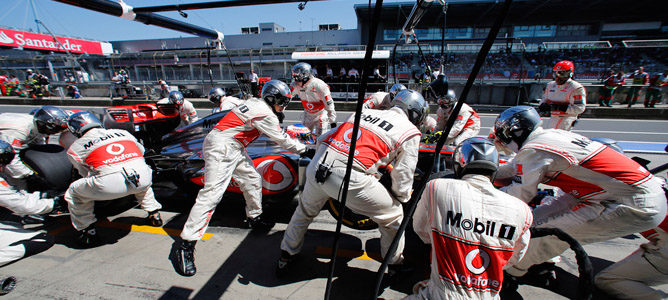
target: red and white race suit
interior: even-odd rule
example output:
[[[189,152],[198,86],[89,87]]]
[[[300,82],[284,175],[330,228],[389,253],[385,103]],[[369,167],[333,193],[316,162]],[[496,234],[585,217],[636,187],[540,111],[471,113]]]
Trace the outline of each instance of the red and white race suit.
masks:
[[[364,101],[363,108],[368,109],[386,109],[390,108],[390,103],[391,101],[390,94],[386,92],[375,92],[367,97]]]
[[[543,98],[539,104],[547,103],[552,105],[551,115],[549,128],[556,129],[570,130],[579,115],[585,111],[586,107],[586,89],[578,82],[569,78],[563,85],[559,85],[554,81],[549,82],[544,92]]]
[[[145,162],[143,155],[144,147],[126,130],[94,128],[88,131],[71,145],[67,153],[69,159],[82,177],[71,184],[64,196],[68,204],[71,215],[72,224],[76,230],[83,230],[96,221],[93,211],[94,207],[94,201],[112,200],[133,194],[143,210],[149,212],[157,210],[162,207],[156,200],[151,188],[152,178],[152,170]],[[125,179],[133,174],[138,175],[138,180],[134,183],[127,179]]]
[[[381,236],[381,250],[384,256],[396,234],[403,217],[403,212],[401,204],[409,201],[418,155],[420,132],[408,119],[402,110],[396,107],[386,110],[363,110],[349,184],[346,206],[356,213],[366,215],[379,225]],[[306,171],[306,182],[297,207],[285,232],[280,248],[291,254],[300,252],[308,226],[318,214],[325,203],[330,198],[339,199],[339,191],[345,172],[353,129],[354,113],[345,123],[318,138],[319,146],[313,159]],[[392,187],[389,191],[379,181],[380,175],[379,168],[387,166],[392,162],[394,167],[391,172]],[[316,182],[315,173],[321,163],[331,165],[331,174],[322,184]],[[404,241],[403,236],[396,252],[390,259],[390,263],[401,263]]]
[[[53,208],[54,202],[53,198],[41,198],[39,192],[28,193],[22,190],[18,190],[11,186],[4,178],[0,176],[0,207],[5,207],[17,215],[40,214],[50,213]]]
[[[423,133],[431,132],[431,133],[435,132],[435,130],[437,126],[437,120],[432,117],[428,115],[423,122],[420,127],[420,131]]]
[[[25,149],[31,144],[43,144],[45,141],[45,136],[39,133],[35,127],[33,121],[33,116],[28,114],[16,113],[2,113],[0,116],[0,139],[12,145],[17,153],[11,163],[5,166],[2,172],[10,178],[7,179],[19,179],[35,173],[25,165],[21,160],[18,154],[21,150]]]
[[[231,96],[226,96],[221,98],[220,105],[220,111],[230,110],[244,103],[244,100]]]
[[[533,216],[529,207],[519,199],[497,190],[486,176],[470,174],[464,176],[462,180],[448,179],[436,179],[429,182],[416,209],[413,219],[414,230],[425,243],[431,244],[431,275],[421,290],[405,299],[498,299],[503,279],[503,270],[511,266],[521,260],[528,247]]]
[[[651,288],[653,286],[668,283],[668,217],[666,217],[662,223],[656,228],[641,233],[644,237],[648,239],[648,243],[643,244],[634,252],[622,260],[608,267],[596,275],[595,283],[598,288],[619,299],[668,299],[668,294],[664,291]]]
[[[513,160],[501,166],[497,175],[500,178],[512,177],[514,182],[502,190],[529,203],[536,194],[538,183],[559,187],[564,193],[549,203],[540,205],[534,209],[534,227],[555,227],[561,229],[583,244],[598,242],[647,230],[658,226],[666,215],[666,196],[662,188],[664,182],[634,161],[606,146],[578,134],[562,130],[537,128],[527,139]],[[515,276],[522,276],[531,265],[543,262],[561,253],[568,248],[567,244],[551,236],[533,240],[524,259],[508,271]]]
[[[336,114],[333,100],[330,93],[329,86],[323,81],[314,77],[304,84],[295,82],[290,86],[294,96],[298,96],[301,101],[304,108],[303,119],[303,124],[311,130],[317,137],[330,129],[330,123],[336,122]]]
[[[264,100],[251,98],[225,115],[204,139],[202,151],[205,163],[204,186],[199,192],[195,203],[184,226],[181,236],[184,240],[199,240],[205,233],[214,210],[220,201],[233,176],[243,193],[246,203],[246,216],[254,219],[262,213],[261,201],[262,197],[262,177],[255,168],[246,150],[247,146],[263,133],[284,148],[295,153],[302,153],[306,150],[304,145],[288,136],[280,127],[278,119]]]
[[[471,107],[464,103],[462,106],[453,126],[448,135],[448,139],[446,140],[446,144],[452,144],[457,145],[469,138],[477,136],[480,130],[480,119],[478,115]],[[452,109],[446,109],[439,107],[437,111],[437,122],[436,131],[440,131],[444,130]]]
[[[183,99],[182,105],[177,105],[178,112],[181,119],[182,119],[183,123],[187,125],[192,123],[198,120],[197,112],[191,102],[185,99]],[[166,105],[172,103],[166,98],[158,101],[157,104],[160,105]]]

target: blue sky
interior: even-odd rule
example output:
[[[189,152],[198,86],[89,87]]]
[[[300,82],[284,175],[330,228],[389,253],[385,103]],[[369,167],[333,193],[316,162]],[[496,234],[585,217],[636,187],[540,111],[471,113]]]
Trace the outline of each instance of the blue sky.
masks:
[[[306,31],[318,28],[318,24],[338,23],[345,29],[353,29],[357,27],[357,22],[353,7],[354,4],[369,4],[364,0],[333,0],[325,1],[309,2],[303,11],[297,9],[298,3],[263,5],[229,8],[189,10],[187,19],[182,18],[175,12],[161,12],[160,14],[186,22],[208,28],[213,28],[226,34],[240,34],[240,27],[256,26],[262,22],[274,22],[286,27],[286,31]],[[44,23],[56,34],[106,41],[121,40],[178,37],[190,35],[154,26],[148,26],[143,24],[49,0],[33,0],[40,20]],[[3,8],[0,12],[0,26],[22,29],[36,28],[34,17],[28,0],[1,0]],[[206,2],[210,0],[125,0],[127,4],[136,7],[199,2]],[[401,0],[385,0],[384,3],[401,2]]]

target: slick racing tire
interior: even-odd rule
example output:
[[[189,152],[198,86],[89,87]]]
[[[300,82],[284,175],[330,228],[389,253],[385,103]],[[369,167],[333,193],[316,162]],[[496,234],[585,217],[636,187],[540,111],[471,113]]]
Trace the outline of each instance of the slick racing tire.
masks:
[[[32,145],[28,148],[20,153],[21,160],[31,169],[40,176],[45,179],[53,190],[64,191],[68,188],[73,179],[72,176],[73,167],[67,157],[66,149],[58,145],[48,144],[42,145]]]
[[[363,215],[357,214],[345,206],[343,209],[343,217],[342,224],[347,227],[358,230],[371,230],[375,229],[379,226],[368,217]],[[326,208],[333,217],[338,221],[339,215],[339,207],[340,203],[332,198],[330,198],[325,205]]]

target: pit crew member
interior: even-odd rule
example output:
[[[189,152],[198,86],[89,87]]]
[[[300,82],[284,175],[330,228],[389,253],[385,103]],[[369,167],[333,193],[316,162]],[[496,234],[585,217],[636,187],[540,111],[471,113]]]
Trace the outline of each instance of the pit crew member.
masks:
[[[409,90],[403,90],[394,97],[391,108],[387,110],[364,110],[362,114],[354,162],[350,179],[346,206],[356,213],[368,216],[379,225],[381,237],[381,254],[385,255],[398,230],[403,217],[402,203],[406,203],[410,198],[414,171],[417,163],[420,135],[418,128],[429,111],[424,99],[419,93]],[[281,256],[277,265],[277,275],[281,276],[286,273],[293,259],[301,250],[308,227],[329,198],[339,199],[339,192],[346,169],[354,118],[354,113],[345,123],[318,138],[319,145],[316,154],[306,170],[306,182],[297,207],[287,227],[281,245]],[[396,252],[389,260],[392,269],[400,268],[403,258],[404,240],[402,236]],[[379,180],[381,176],[378,169],[394,161],[394,168],[390,171],[391,186],[384,186]]]
[[[626,100],[628,104],[628,107],[630,107],[638,101],[640,92],[643,86],[649,84],[649,74],[644,71],[644,67],[640,66],[636,71],[626,77],[632,79],[632,84],[629,88],[627,95]]]
[[[178,110],[180,117],[185,125],[190,124],[198,120],[197,112],[194,107],[192,103],[184,98],[183,94],[179,91],[171,91],[167,99],[162,99],[157,102],[158,105],[172,104],[176,106]]]
[[[573,127],[579,115],[585,111],[586,107],[586,90],[580,83],[572,79],[574,72],[574,64],[570,61],[563,60],[557,63],[553,68],[554,74],[554,80],[548,83],[540,103],[539,110],[550,113],[550,119],[549,128],[569,130]]]
[[[395,95],[402,90],[404,90],[407,88],[402,84],[395,84],[390,88],[389,92],[377,92],[372,94],[365,99],[364,100],[363,109],[387,109],[391,107],[390,104]]]
[[[236,97],[230,96],[226,96],[225,91],[221,88],[212,88],[209,93],[209,100],[217,107],[213,110],[219,111],[223,111],[232,109],[242,104],[243,104],[243,100]]]
[[[247,146],[263,133],[282,147],[296,153],[313,156],[313,149],[307,151],[304,145],[291,138],[281,129],[271,106],[279,113],[286,107],[291,99],[290,89],[286,83],[276,80],[266,82],[262,91],[262,99],[254,98],[247,100],[241,105],[236,107],[218,122],[204,140],[202,153],[205,163],[204,186],[199,193],[181,234],[183,241],[177,250],[177,273],[186,276],[193,276],[197,272],[194,260],[194,248],[196,243],[205,233],[214,210],[220,201],[232,177],[238,183],[246,201],[246,213],[248,226],[253,229],[268,230],[275,224],[262,215],[262,177],[255,168],[246,150]]]
[[[537,206],[534,210],[534,227],[552,227],[561,229],[582,244],[589,244],[656,228],[666,215],[666,198],[663,181],[653,175],[633,160],[600,143],[574,133],[557,129],[542,130],[540,118],[535,110],[528,106],[517,106],[506,110],[498,116],[494,126],[495,143],[518,154],[509,162],[499,168],[498,178],[512,178],[513,183],[503,188],[504,191],[529,203],[537,193],[539,183],[557,187],[564,192],[548,203]],[[530,266],[543,262],[560,254],[568,248],[568,244],[552,236],[532,240],[527,252],[520,262],[507,270],[509,274],[518,277],[524,275]]]
[[[34,115],[19,113],[4,113],[0,114],[0,139],[10,144],[17,151],[23,150],[34,144],[44,144],[47,136],[59,133],[67,129],[67,122],[68,114],[60,108],[49,106],[43,106],[34,113]],[[20,156],[16,155],[11,163],[8,164],[4,167],[2,172],[11,183],[19,189],[27,189],[31,191],[44,189],[46,185],[45,181],[22,162]]]
[[[78,239],[82,246],[87,247],[94,246],[97,242],[97,236],[94,224],[96,220],[93,210],[95,201],[106,201],[116,199],[133,194],[144,211],[148,212],[147,221],[153,226],[163,226],[159,211],[162,207],[156,200],[151,187],[152,179],[152,170],[145,162],[143,157],[144,148],[128,131],[117,129],[104,129],[99,119],[93,114],[89,112],[78,112],[71,115],[68,120],[68,128],[78,139],[72,143],[67,152],[70,161],[82,177],[70,184],[64,196],[69,206],[71,220],[74,228],[78,231]]]
[[[468,105],[464,102],[446,141],[446,144],[452,144],[456,145],[469,138],[477,136],[480,131],[481,124],[478,114]],[[439,107],[437,111],[437,124],[434,130],[441,131],[445,129],[447,121],[457,101],[457,98],[454,90],[448,89],[447,79],[443,76],[438,76],[440,77],[430,84],[430,89],[436,96]]]
[[[668,85],[668,70],[664,70],[663,74],[658,73],[653,76],[649,81],[649,83],[645,97],[644,107],[649,108],[654,108],[656,104],[661,102],[662,98],[662,87]]]
[[[331,128],[336,127],[336,114],[333,100],[330,93],[329,87],[326,83],[312,75],[311,66],[307,63],[301,62],[292,67],[292,73],[293,81],[290,87],[295,96],[300,99],[304,108],[303,119],[303,124],[318,136],[326,132]]]
[[[487,139],[474,137],[463,141],[456,149],[453,155],[455,174],[456,179],[434,179],[429,182],[416,209],[413,219],[413,229],[424,242],[432,245],[431,256],[431,278],[416,284],[417,293],[405,299],[497,299],[503,283],[503,269],[507,268],[521,260],[529,245],[530,235],[529,228],[533,219],[529,206],[519,199],[498,190],[492,184],[498,165],[498,153],[493,143]],[[483,264],[475,264],[475,260],[481,260]]]

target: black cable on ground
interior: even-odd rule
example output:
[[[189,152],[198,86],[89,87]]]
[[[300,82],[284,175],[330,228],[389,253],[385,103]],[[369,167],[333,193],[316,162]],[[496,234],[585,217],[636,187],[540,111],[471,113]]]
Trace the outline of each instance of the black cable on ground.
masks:
[[[365,92],[367,88],[368,76],[372,70],[372,56],[375,45],[377,31],[383,0],[377,0],[375,4],[373,16],[371,23],[367,46],[362,69],[360,85],[358,91],[358,97],[356,106],[352,136],[358,136],[361,118],[361,114]],[[332,251],[324,299],[330,300],[332,279],[335,271],[336,255],[338,251],[339,238],[344,214],[340,213],[338,217],[336,229],[333,242]],[[340,202],[339,211],[342,212],[346,203],[349,184],[352,168],[356,143],[357,139],[351,139],[350,150],[348,154],[348,159],[346,167],[346,172],[344,176]]]
[[[572,237],[560,229],[554,228],[533,228],[530,229],[531,233],[531,239],[552,235],[569,244],[570,249],[574,250],[578,267],[579,277],[576,296],[576,299],[583,299],[587,300],[592,298],[592,294],[594,289],[594,280],[593,267],[588,255],[580,244]]]
[[[427,180],[438,162],[439,154],[458,115],[476,78],[495,39],[505,18],[509,11],[512,0],[505,0],[500,14],[491,29],[479,52],[474,65],[458,102],[447,120],[446,127],[436,145],[432,167],[425,175],[423,180],[413,192],[411,197],[409,209],[403,220],[393,241],[385,256],[385,258],[377,273],[377,278],[375,288],[373,292],[372,299],[376,299],[380,291],[383,277],[389,263],[388,258],[392,256],[397,249],[400,237],[404,234],[408,224],[414,213],[419,199],[427,184]]]

